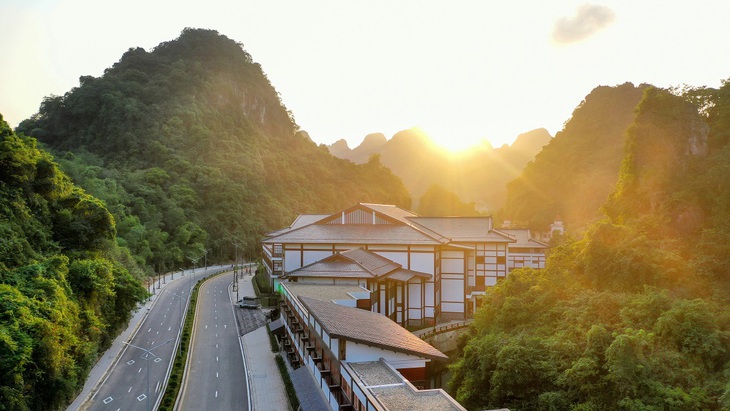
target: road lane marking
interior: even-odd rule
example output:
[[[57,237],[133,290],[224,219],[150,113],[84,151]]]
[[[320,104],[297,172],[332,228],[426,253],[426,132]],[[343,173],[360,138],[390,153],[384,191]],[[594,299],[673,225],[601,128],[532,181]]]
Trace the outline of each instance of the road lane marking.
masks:
[[[217,355],[216,357],[216,361],[218,362],[219,361],[219,357]]]
[[[215,392],[215,396],[217,399],[218,395],[218,391]]]
[[[216,372],[216,378],[219,378],[219,374],[220,373]]]
[[[129,360],[127,363],[127,365],[132,365],[136,362],[133,360]]]
[[[158,392],[160,388],[161,383],[159,382],[161,381],[158,381],[155,389],[155,392]]]
[[[142,367],[140,367],[140,370],[139,368],[138,373],[141,373],[142,369]]]
[[[147,397],[146,394],[141,394],[140,396],[136,397],[138,401],[142,401]]]
[[[171,327],[168,327],[168,331],[172,330],[171,329]]]
[[[149,327],[148,332],[151,332],[151,328],[150,329]]]
[[[131,391],[133,387],[131,385],[128,390],[128,393],[131,392]]]
[[[113,401],[113,399],[110,395],[109,397],[105,398],[103,401],[104,404],[108,404]]]

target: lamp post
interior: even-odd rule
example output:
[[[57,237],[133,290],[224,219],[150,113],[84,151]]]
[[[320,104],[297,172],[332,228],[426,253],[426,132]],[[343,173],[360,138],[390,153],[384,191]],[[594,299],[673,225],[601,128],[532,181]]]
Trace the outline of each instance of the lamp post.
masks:
[[[128,342],[122,342],[131,347],[141,350],[146,353],[140,357],[148,361],[153,357],[157,358],[152,352],[152,350],[156,349],[173,341],[173,339],[169,339],[169,340],[154,347],[147,349],[134,345]],[[150,388],[149,383],[149,374],[150,366],[149,361],[147,364],[147,377],[146,375],[147,383],[147,387],[145,395],[146,399],[146,405],[147,411],[151,411],[149,389]]]
[[[189,286],[190,290],[192,290],[192,282],[193,278],[191,278],[195,276],[195,270],[197,262],[200,260],[201,256],[198,257],[188,256],[188,258],[193,264],[193,268],[192,277],[190,277]]]
[[[205,249],[204,250],[204,260],[205,270],[207,271],[208,266],[207,265],[207,255],[210,250],[211,252],[211,249],[209,248]]]
[[[178,298],[180,309],[181,320],[180,326],[180,330],[182,330],[183,324],[183,309],[182,302],[184,301],[184,297],[181,295],[174,292],[167,290],[163,290],[167,293],[172,295],[177,298]]]

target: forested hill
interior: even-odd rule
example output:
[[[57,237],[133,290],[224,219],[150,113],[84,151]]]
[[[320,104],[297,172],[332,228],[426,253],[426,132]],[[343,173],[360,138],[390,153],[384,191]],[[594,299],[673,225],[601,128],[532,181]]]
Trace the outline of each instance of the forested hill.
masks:
[[[563,410],[730,410],[730,250],[730,82],[724,82],[720,89],[690,89],[680,93],[647,87],[627,131],[625,154],[622,159],[617,183],[603,207],[603,219],[589,226],[584,237],[553,248],[545,270],[516,270],[486,294],[460,358],[454,366],[450,385],[458,400],[470,410],[493,408]]]
[[[122,326],[126,325],[136,303],[147,295],[140,282],[141,272],[127,250],[116,245],[115,221],[103,203],[76,186],[61,172],[49,153],[37,148],[35,139],[15,135],[0,114],[0,410],[52,410],[65,408],[83,386],[87,373],[98,357],[109,345]]]
[[[104,200],[116,219],[119,239],[146,268],[163,271],[190,264],[187,258],[209,249],[208,259],[233,259],[235,242],[243,243],[245,255],[255,255],[261,234],[287,226],[298,213],[336,211],[360,201],[391,203],[409,209],[411,200],[401,181],[376,160],[358,166],[330,155],[325,146],[319,147],[296,124],[260,67],[238,43],[212,30],[184,29],[179,38],[163,43],[150,51],[133,47],[99,78],[87,76],[80,79],[80,85],[64,95],[45,99],[36,115],[20,124],[17,131],[33,136],[51,148],[69,175],[89,192]]]
[[[507,198],[503,217],[519,224],[544,231],[559,215],[570,229],[580,229],[600,218],[600,207],[606,200],[618,179],[619,170],[624,151],[625,134],[634,119],[635,111],[646,85],[635,86],[629,82],[616,87],[600,86],[595,88],[574,111],[571,117],[564,127],[523,170],[521,175],[507,185]]]

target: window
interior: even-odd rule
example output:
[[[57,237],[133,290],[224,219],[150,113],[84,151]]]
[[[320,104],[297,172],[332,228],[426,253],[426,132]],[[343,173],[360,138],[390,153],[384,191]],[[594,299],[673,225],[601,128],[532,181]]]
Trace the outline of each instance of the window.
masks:
[[[496,259],[497,264],[505,264],[506,262],[506,257],[504,256],[497,256]]]
[[[274,257],[281,257],[282,255],[282,244],[274,244],[273,249],[273,253]]]

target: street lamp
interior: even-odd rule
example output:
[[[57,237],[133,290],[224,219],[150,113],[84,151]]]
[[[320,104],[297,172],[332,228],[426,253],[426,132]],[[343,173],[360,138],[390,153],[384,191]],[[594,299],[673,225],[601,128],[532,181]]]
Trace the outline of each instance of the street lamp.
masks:
[[[177,298],[178,298],[180,309],[181,320],[180,326],[180,330],[182,330],[183,324],[183,309],[182,302],[184,301],[184,297],[183,296],[176,293],[168,290],[164,290],[165,292],[170,294]]]
[[[194,278],[195,275],[195,270],[197,262],[200,260],[201,256],[198,257],[188,256],[188,259],[192,261],[193,265],[193,270],[192,274]],[[189,286],[190,290],[192,290],[192,277],[190,277]]]
[[[141,350],[146,353],[140,357],[148,361],[153,357],[157,358],[152,352],[152,350],[156,349],[173,341],[173,339],[169,339],[169,340],[156,346],[149,349],[149,350],[132,344],[128,342],[122,342],[131,347]],[[147,389],[145,394],[146,398],[147,411],[151,411],[149,389],[150,389],[149,382],[149,374],[150,366],[149,361],[147,364]]]
[[[208,266],[207,265],[207,255],[210,250],[211,252],[211,249],[209,247],[208,249],[204,249],[204,260],[205,270],[207,271]]]

